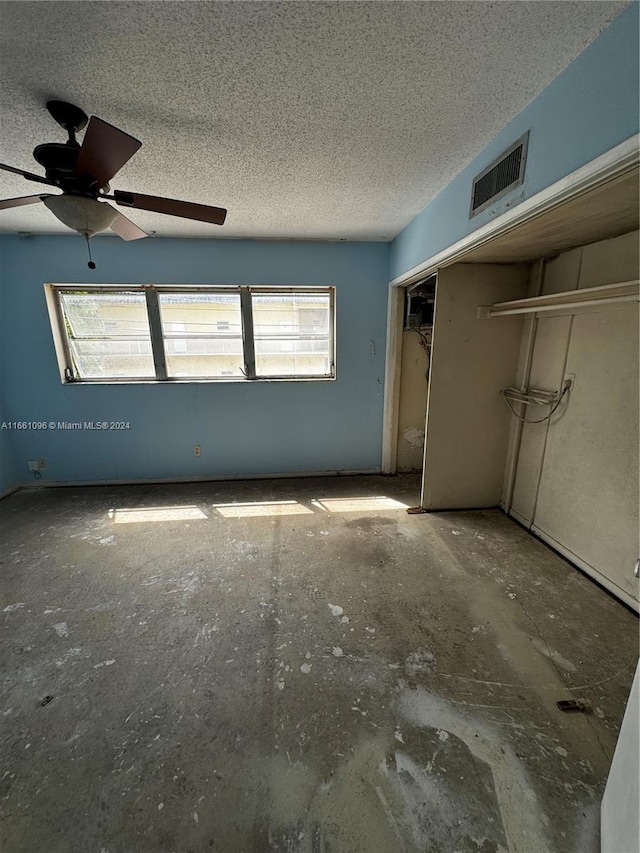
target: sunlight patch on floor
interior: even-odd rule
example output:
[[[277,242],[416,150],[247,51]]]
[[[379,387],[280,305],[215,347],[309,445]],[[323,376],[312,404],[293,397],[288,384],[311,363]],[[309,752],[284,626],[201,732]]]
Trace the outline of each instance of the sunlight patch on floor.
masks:
[[[336,498],[318,499],[310,502],[315,506],[333,513],[394,510],[403,509],[407,509],[408,505],[394,499],[383,496],[377,496],[375,497],[343,498]]]
[[[195,505],[171,506],[136,508],[116,508],[109,510],[108,514],[115,524],[179,521],[207,519],[207,515]]]
[[[226,518],[262,517],[277,516],[284,516],[306,514],[312,514],[314,511],[306,507],[297,502],[298,501],[269,501],[213,505],[214,509]]]

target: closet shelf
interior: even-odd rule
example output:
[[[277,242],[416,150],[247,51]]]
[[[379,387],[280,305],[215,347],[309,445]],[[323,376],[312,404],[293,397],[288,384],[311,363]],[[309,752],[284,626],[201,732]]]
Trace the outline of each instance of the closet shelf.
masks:
[[[557,311],[610,304],[640,301],[640,280],[634,280],[595,287],[579,289],[534,297],[497,303],[491,306],[479,306],[477,315],[479,319],[485,319],[506,316],[533,314],[541,312]]]

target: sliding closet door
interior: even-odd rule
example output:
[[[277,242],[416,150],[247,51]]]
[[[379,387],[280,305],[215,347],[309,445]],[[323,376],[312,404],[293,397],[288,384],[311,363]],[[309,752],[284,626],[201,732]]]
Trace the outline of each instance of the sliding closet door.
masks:
[[[569,551],[622,592],[637,600],[639,587],[633,569],[639,555],[638,478],[639,395],[638,378],[638,305],[632,303],[621,309],[573,316],[566,370],[576,378],[565,413],[549,430],[532,530]]]
[[[429,510],[490,507],[500,503],[510,424],[509,412],[499,391],[515,381],[523,322],[521,318],[507,318],[496,321],[478,319],[478,307],[527,296],[529,268],[523,265],[457,264],[438,271],[425,436],[422,507]]]
[[[640,320],[638,302],[625,302],[591,308],[567,309],[556,316],[538,315],[529,385],[551,391],[560,389],[566,377],[572,377],[573,386],[557,412],[546,422],[523,426],[510,510],[511,514],[631,606],[637,607],[639,585],[634,569],[640,553],[639,532],[639,338]],[[556,293],[632,281],[638,278],[638,231],[569,251],[546,264],[543,294]]]

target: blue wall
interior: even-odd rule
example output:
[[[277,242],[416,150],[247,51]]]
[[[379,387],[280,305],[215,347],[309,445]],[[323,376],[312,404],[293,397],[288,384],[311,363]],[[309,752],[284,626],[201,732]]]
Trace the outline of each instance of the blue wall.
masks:
[[[18,484],[20,480],[14,443],[10,431],[0,429],[0,497]],[[5,419],[4,414],[5,408],[0,399],[0,426]]]
[[[125,432],[20,432],[12,435],[21,481],[30,480],[25,460],[44,457],[48,466],[43,478],[55,481],[119,480],[338,470],[380,470],[389,243],[288,243],[155,239],[128,243],[105,237],[92,241],[97,270],[91,274],[86,267],[86,249],[80,236],[34,237],[1,236],[3,307],[0,324],[4,356],[1,363],[5,419],[29,421],[130,421],[131,429]],[[87,283],[149,283],[335,285],[337,289],[337,377],[336,381],[246,382],[186,384],[63,385],[60,381],[43,287],[46,282]],[[193,456],[193,444],[202,445],[202,458]]]
[[[10,430],[1,428],[4,417],[5,406],[4,401],[4,384],[0,381],[0,497],[17,484],[19,480],[14,444]],[[1,333],[4,308],[3,300],[4,296],[3,283],[2,255],[0,253],[0,378],[1,380],[1,365],[4,359],[4,337]]]
[[[0,436],[0,496],[10,489],[14,482],[11,470],[13,466],[11,459],[11,450],[8,437],[3,433]],[[0,417],[2,416],[0,411]]]
[[[639,38],[638,3],[633,3],[569,66],[534,100],[509,123],[492,141],[393,241],[391,255],[391,278],[397,277],[438,253],[525,199],[530,197],[638,132],[639,126]],[[525,183],[470,220],[469,211],[472,179],[530,128],[530,134]]]
[[[11,490],[15,486],[19,483],[20,479],[16,458],[16,454],[11,436],[9,430],[2,430],[0,433],[0,496]],[[2,405],[0,405],[0,424],[4,418]]]

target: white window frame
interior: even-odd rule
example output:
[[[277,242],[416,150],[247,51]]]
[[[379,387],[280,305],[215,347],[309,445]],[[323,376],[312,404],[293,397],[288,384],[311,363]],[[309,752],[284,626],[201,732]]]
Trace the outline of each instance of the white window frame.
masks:
[[[336,376],[335,359],[336,319],[334,286],[281,286],[261,285],[257,286],[161,285],[97,285],[48,283],[44,285],[61,380],[65,384],[101,384],[175,382],[179,383],[268,381],[313,381],[334,380]],[[155,377],[99,377],[83,378],[78,376],[67,334],[61,298],[62,293],[79,291],[92,293],[144,293],[145,297],[155,372]],[[183,294],[187,293],[224,294],[236,294],[240,296],[243,354],[243,376],[192,376],[168,377],[159,295],[164,294]],[[303,375],[289,374],[260,376],[256,374],[253,320],[253,296],[275,295],[280,294],[329,295],[329,372],[325,374]]]

